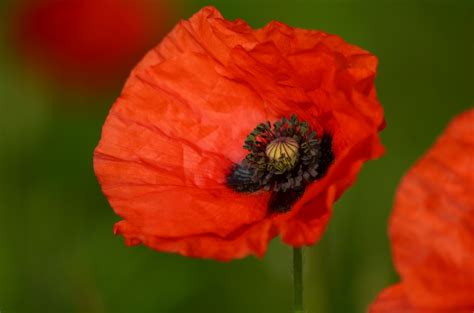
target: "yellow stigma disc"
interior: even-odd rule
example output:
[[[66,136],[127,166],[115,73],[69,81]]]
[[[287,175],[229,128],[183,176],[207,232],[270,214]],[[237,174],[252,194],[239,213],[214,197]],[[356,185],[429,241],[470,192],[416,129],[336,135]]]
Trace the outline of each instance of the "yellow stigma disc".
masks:
[[[289,169],[293,168],[298,158],[298,152],[299,146],[298,142],[294,139],[290,137],[282,137],[274,140],[267,145],[265,152],[267,156],[270,160],[270,165],[274,168],[279,172],[283,172]]]

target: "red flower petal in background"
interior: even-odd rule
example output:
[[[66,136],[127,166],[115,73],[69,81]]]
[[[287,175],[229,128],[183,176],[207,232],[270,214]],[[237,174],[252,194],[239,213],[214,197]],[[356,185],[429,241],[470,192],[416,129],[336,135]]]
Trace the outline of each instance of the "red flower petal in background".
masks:
[[[125,76],[129,69],[150,46],[160,33],[164,31],[169,20],[169,8],[164,1],[138,0],[26,0],[19,6],[14,27],[16,41],[23,55],[27,57],[35,67],[47,71],[61,80],[65,80],[70,83],[93,84],[103,85],[111,80],[115,81],[122,80]]]
[[[242,20],[226,21],[215,8],[206,7],[187,21],[182,21],[135,68],[121,95],[112,108],[103,128],[102,137],[94,155],[95,172],[112,207],[124,220],[116,224],[115,231],[125,237],[128,244],[142,243],[159,251],[176,252],[188,256],[228,260],[252,254],[263,255],[270,240],[280,233],[284,242],[294,246],[312,245],[320,238],[330,217],[332,205],[354,181],[363,162],[381,155],[383,151],[378,134],[384,124],[383,112],[375,93],[374,82],[377,60],[370,53],[346,43],[339,37],[321,32],[294,28],[274,21],[261,29],[253,30]],[[245,158],[246,152],[242,146],[248,134],[260,123],[268,121],[274,122],[292,114],[297,115],[319,133],[331,133],[334,161],[323,178],[308,185],[302,197],[285,214],[270,214],[267,209],[270,196],[269,192],[239,193],[228,187],[226,179],[230,169]]]
[[[408,173],[403,179],[398,190],[389,230],[395,265],[401,277],[401,284],[384,291],[369,310],[373,313],[386,312],[458,313],[474,311],[474,135],[474,109],[457,117],[449,126],[433,147]]]

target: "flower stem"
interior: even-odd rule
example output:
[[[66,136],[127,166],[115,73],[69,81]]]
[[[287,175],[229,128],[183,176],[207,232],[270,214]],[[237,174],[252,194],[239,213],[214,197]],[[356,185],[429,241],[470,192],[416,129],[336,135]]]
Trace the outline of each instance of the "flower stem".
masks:
[[[294,247],[293,250],[293,268],[294,290],[294,313],[303,313],[303,283],[302,270],[303,266],[302,261],[302,248],[298,248]]]

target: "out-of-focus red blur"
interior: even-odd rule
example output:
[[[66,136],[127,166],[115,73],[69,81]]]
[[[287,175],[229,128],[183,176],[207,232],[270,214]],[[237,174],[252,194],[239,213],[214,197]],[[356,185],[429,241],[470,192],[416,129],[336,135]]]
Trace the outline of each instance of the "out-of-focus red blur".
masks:
[[[160,37],[167,29],[173,10],[165,0],[24,0],[17,6],[12,28],[14,41],[26,65],[63,83],[89,87],[105,86],[125,79],[128,72],[147,50],[160,41]]]

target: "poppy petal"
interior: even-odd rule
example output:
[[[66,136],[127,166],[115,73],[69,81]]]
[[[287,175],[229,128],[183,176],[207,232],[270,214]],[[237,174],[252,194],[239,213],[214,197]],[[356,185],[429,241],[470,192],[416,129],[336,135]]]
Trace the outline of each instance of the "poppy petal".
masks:
[[[236,193],[225,185],[225,177],[234,163],[239,161],[246,155],[242,147],[234,144],[243,142],[249,130],[266,118],[252,93],[222,78],[213,70],[214,62],[206,56],[194,54],[183,54],[182,58],[166,61],[146,71],[138,72],[136,83],[127,86],[111,111],[103,129],[103,136],[95,152],[95,169],[104,191],[116,212],[137,226],[143,227],[145,233],[157,236],[185,236],[203,233],[213,233],[225,236],[242,226],[263,219],[266,213],[266,199],[270,195],[263,193],[249,195]],[[199,79],[200,75],[206,75],[206,80]],[[237,123],[227,123],[237,118]]]
[[[115,225],[115,233],[125,235],[127,245],[144,244],[158,251],[173,252],[189,257],[210,258],[221,261],[227,261],[244,257],[252,254],[262,258],[267,248],[268,242],[275,237],[277,233],[270,220],[263,221],[240,229],[226,237],[222,237],[210,234],[203,234],[194,236],[182,237],[164,237],[152,236],[144,234],[142,229],[135,227],[127,221],[121,221]]]
[[[403,284],[398,284],[390,287],[382,291],[379,295],[375,301],[370,307],[368,311],[370,313],[472,313],[472,309],[434,309],[418,308],[414,307],[410,301],[404,286]]]
[[[474,108],[455,118],[427,154],[404,176],[397,192],[394,210],[391,217],[389,231],[395,266],[400,274],[406,300],[414,307],[423,308],[423,312],[472,312],[474,308],[474,224],[474,173],[474,139],[473,134]],[[374,305],[378,308],[384,305],[379,303],[381,298],[388,299],[393,292],[386,292],[384,296],[380,296]],[[380,309],[372,312],[386,312]]]
[[[249,45],[257,41],[250,26],[242,20],[229,21],[223,18],[220,12],[214,7],[209,6],[203,8],[189,19],[180,21],[174,28],[155,48],[151,50],[137,66],[133,71],[138,71],[160,63],[165,60],[176,57],[178,54],[193,52],[209,55],[212,59],[221,64],[226,64],[229,56],[229,50],[238,45]]]
[[[474,306],[474,197],[474,164],[472,160],[474,153],[473,127],[474,123],[474,109],[463,114],[454,120],[430,150],[409,172],[402,181],[396,196],[395,206],[390,225],[390,237],[393,248],[395,265],[401,276],[411,302],[417,306],[434,308]]]
[[[381,292],[374,303],[370,306],[369,313],[430,313],[426,311],[421,311],[414,309],[408,300],[404,288],[402,284],[398,284],[390,287]]]
[[[333,148],[336,158],[326,178],[308,186],[302,199],[295,204],[290,213],[276,219],[283,239],[286,243],[297,246],[314,244],[321,236],[329,219],[332,205],[355,180],[363,162],[379,157],[384,151],[377,134],[384,124],[383,111],[376,97],[373,82],[377,62],[375,57],[359,48],[354,48],[335,36],[315,31],[296,30],[276,21],[263,29],[269,38],[262,37],[262,32],[258,38],[265,42],[248,49],[237,47],[231,51],[232,56],[226,73],[230,78],[247,84],[257,91],[264,102],[273,104],[266,107],[266,112],[284,116],[294,113],[313,122],[312,128],[331,133],[333,137]],[[305,72],[299,73],[298,69],[288,62],[288,54],[303,65],[311,53],[315,56],[327,55],[324,65],[338,75],[346,74],[347,78],[344,87],[328,83],[313,91],[305,90],[302,82],[313,79]],[[304,50],[303,54],[284,49],[298,45],[298,39],[293,43],[293,39],[303,33],[305,39],[313,38],[312,44],[304,48],[313,47],[313,50]],[[321,48],[324,41],[330,46],[342,50],[336,51]],[[368,88],[360,88],[360,82],[368,79],[371,84]],[[327,81],[338,82],[334,74],[328,76]],[[305,66],[312,69],[318,67],[309,62]],[[283,39],[274,37],[278,34],[286,33]],[[301,207],[303,212],[297,213]]]

